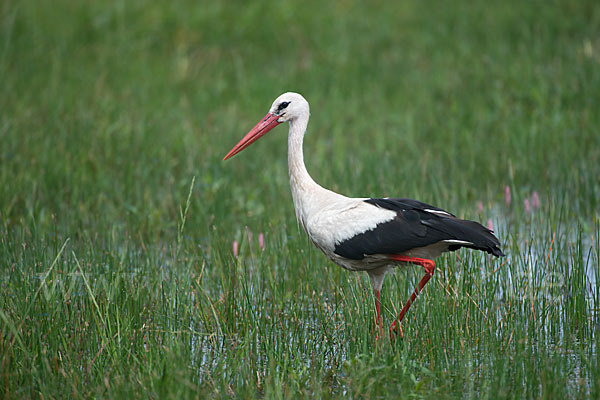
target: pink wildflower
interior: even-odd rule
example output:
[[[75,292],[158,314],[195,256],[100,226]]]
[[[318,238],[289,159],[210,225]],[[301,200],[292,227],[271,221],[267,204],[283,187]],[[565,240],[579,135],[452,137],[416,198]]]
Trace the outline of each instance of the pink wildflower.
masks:
[[[482,201],[478,201],[477,204],[478,213],[480,214],[482,213],[484,208],[483,209],[483,205]]]
[[[491,231],[493,231],[494,226],[493,225],[492,219],[488,219],[487,224],[487,228]]]
[[[537,191],[534,191],[532,194],[532,204],[531,204],[534,210],[540,207],[540,202],[539,197]]]
[[[507,206],[510,206],[511,202],[511,194],[510,187],[507,185],[505,188],[505,202]]]
[[[237,240],[234,240],[233,243],[233,253],[234,257],[238,258],[238,250],[239,244]]]
[[[262,251],[264,248],[264,234],[261,232],[258,237],[259,247]]]
[[[530,213],[531,211],[530,201],[529,198],[525,198],[524,201],[524,208],[526,213]]]

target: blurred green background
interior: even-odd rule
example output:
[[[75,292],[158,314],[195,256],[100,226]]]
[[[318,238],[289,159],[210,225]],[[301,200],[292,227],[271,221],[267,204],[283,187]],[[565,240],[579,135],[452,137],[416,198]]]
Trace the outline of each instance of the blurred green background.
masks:
[[[221,162],[222,157],[265,114],[273,100],[284,91],[300,91],[311,104],[311,119],[305,143],[306,168],[321,185],[350,196],[392,196],[418,198],[468,218],[484,221],[492,218],[509,253],[518,253],[519,231],[551,231],[562,224],[580,227],[579,235],[596,240],[600,191],[600,10],[598,1],[371,1],[285,1],[24,1],[4,0],[0,6],[0,210],[3,281],[1,374],[7,397],[61,397],[61,387],[74,395],[110,397],[122,394],[161,397],[187,386],[189,396],[211,393],[243,395],[249,381],[224,378],[210,383],[191,361],[186,367],[192,376],[166,382],[164,392],[137,382],[159,382],[161,367],[183,361],[165,356],[159,345],[154,362],[147,361],[149,372],[137,376],[114,371],[117,391],[104,390],[104,369],[82,379],[77,368],[53,369],[51,361],[70,340],[83,339],[90,331],[61,335],[63,324],[82,324],[82,315],[42,322],[44,315],[59,315],[70,289],[54,282],[54,313],[37,309],[36,300],[59,271],[76,274],[72,286],[81,288],[88,318],[110,297],[114,266],[134,272],[116,306],[125,310],[130,299],[132,314],[159,313],[154,307],[171,304],[155,286],[162,282],[164,262],[186,283],[204,275],[204,288],[216,299],[225,291],[220,270],[231,263],[231,244],[236,239],[247,253],[251,249],[247,232],[265,232],[268,249],[289,262],[279,291],[293,297],[294,268],[300,268],[315,285],[322,271],[332,274],[337,285],[357,285],[317,253],[296,225],[287,178],[286,128],[280,127],[231,161]],[[477,380],[454,380],[443,374],[423,387],[458,394],[463,384],[483,394],[489,387]],[[518,222],[529,220],[521,205],[534,190],[539,193],[545,215],[538,220],[544,229]],[[332,394],[387,396],[396,392],[384,384],[380,393],[336,381]],[[100,341],[71,357],[105,358]],[[91,275],[109,273],[105,287],[80,280],[84,269]],[[106,357],[126,370],[132,351]],[[308,394],[319,393],[325,368],[316,372]],[[284,373],[270,388],[286,387],[294,378]],[[505,186],[512,190],[512,209],[503,209]],[[345,359],[372,352],[357,344]],[[52,263],[68,237],[67,247],[56,267]],[[191,322],[198,318],[191,299],[188,313]],[[71,384],[79,378],[88,384],[87,388]],[[511,395],[545,395],[534,390]],[[264,260],[263,277],[273,264]],[[49,341],[52,356],[42,352]],[[325,291],[336,285],[325,281]],[[170,329],[185,329],[185,323]]]
[[[263,207],[291,216],[285,164],[286,152],[285,128],[279,129],[234,161],[222,163],[221,158],[266,111],[275,97],[287,90],[303,93],[311,104],[312,116],[305,146],[308,169],[322,185],[354,196],[401,195],[461,208],[456,197],[485,200],[501,195],[504,184],[568,196],[568,206],[589,213],[597,210],[600,145],[598,123],[600,104],[598,10],[594,2],[528,2],[525,6],[508,2],[491,5],[486,2],[377,2],[367,5],[349,1],[331,3],[257,2],[20,2],[6,1],[2,7],[1,98],[2,172],[0,189],[3,217],[13,221],[28,213],[43,223],[53,214],[70,230],[97,224],[98,213],[113,217],[104,222],[164,226],[175,219],[178,204],[193,175],[197,176],[207,215],[255,213]]]

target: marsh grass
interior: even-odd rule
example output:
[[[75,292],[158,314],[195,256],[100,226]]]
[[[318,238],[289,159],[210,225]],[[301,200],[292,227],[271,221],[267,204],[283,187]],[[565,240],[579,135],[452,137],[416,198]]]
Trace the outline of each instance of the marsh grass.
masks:
[[[600,225],[598,214],[600,163],[600,41],[600,10],[594,2],[465,3],[383,2],[374,6],[342,1],[324,9],[320,3],[264,2],[241,3],[65,2],[4,2],[0,8],[0,322],[0,378],[5,398],[103,397],[107,398],[282,397],[599,398],[600,394],[598,335],[600,300]],[[221,157],[263,114],[273,98],[287,89],[303,92],[311,103],[312,116],[305,144],[307,167],[320,184],[351,196],[406,196],[437,204],[463,217],[493,223],[507,256],[501,260],[465,251],[439,258],[435,276],[404,319],[404,340],[375,342],[374,304],[367,276],[346,272],[327,261],[297,227],[288,188],[284,128],[277,130],[235,159],[222,164]],[[423,274],[418,268],[395,271],[383,285],[383,317],[389,325]],[[538,191],[542,207],[525,212],[522,201]],[[508,184],[512,203],[505,205],[503,193]],[[232,241],[239,242],[239,257],[232,256]],[[258,245],[258,233],[265,234],[264,249]]]

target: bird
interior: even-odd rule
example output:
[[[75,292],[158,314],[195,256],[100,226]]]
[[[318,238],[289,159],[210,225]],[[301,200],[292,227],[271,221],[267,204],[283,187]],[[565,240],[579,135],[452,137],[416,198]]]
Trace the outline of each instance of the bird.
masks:
[[[347,197],[327,189],[315,182],[306,169],[303,154],[303,142],[310,115],[309,103],[300,93],[288,92],[276,98],[268,112],[226,155],[223,160],[227,160],[245,149],[281,123],[289,123],[288,140],[288,163],[290,186],[297,220],[313,243],[334,263],[349,271],[367,271],[372,286],[377,319],[376,323],[381,331],[381,291],[385,275],[397,266],[417,265],[424,268],[425,273],[389,329],[391,334],[403,336],[400,325],[407,311],[434,274],[436,258],[445,252],[466,248],[482,251],[498,257],[504,256],[498,239],[491,230],[474,221],[461,219],[442,209],[417,200],[402,198],[357,198]]]

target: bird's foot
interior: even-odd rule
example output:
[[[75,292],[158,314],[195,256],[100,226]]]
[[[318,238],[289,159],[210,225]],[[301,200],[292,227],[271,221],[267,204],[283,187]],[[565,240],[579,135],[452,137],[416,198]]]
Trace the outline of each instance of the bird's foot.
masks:
[[[375,340],[374,345],[377,345],[383,338],[384,337],[383,328],[380,321],[376,324],[375,329]]]
[[[402,341],[403,337],[403,332],[401,327],[397,320],[396,319],[389,329],[389,333],[390,341],[393,342],[395,341],[396,337],[399,337]]]

